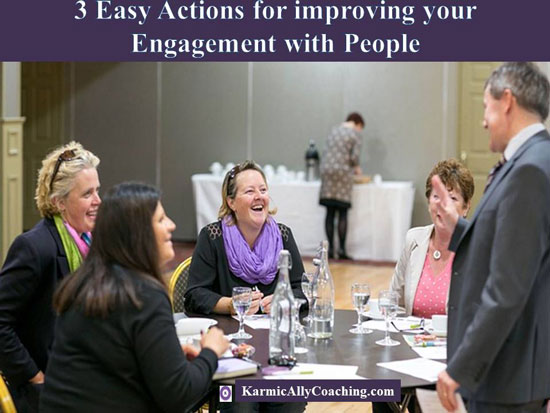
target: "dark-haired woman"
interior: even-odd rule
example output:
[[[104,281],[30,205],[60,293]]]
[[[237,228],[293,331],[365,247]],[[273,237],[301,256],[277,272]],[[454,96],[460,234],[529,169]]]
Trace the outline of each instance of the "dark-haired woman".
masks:
[[[175,225],[165,214],[159,199],[159,191],[144,184],[127,183],[116,186],[105,197],[99,211],[94,232],[94,240],[87,259],[76,273],[62,282],[54,297],[54,307],[59,313],[54,342],[41,401],[41,412],[103,412],[181,412],[190,407],[207,392],[220,355],[227,349],[228,343],[219,329],[212,329],[201,338],[202,350],[193,361],[188,361],[182,351],[175,331],[169,298],[161,279],[160,268],[174,256],[171,239]]]

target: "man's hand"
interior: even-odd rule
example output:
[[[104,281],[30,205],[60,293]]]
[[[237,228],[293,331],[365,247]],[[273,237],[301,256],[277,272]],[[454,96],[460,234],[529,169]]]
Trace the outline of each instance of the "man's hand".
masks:
[[[439,399],[441,403],[446,410],[450,412],[454,412],[458,408],[458,404],[455,393],[460,386],[460,384],[451,378],[451,377],[445,370],[438,374],[438,380],[436,386],[437,391]]]
[[[438,175],[434,175],[431,180],[432,186],[432,191],[436,198],[434,202],[436,207],[437,216],[434,224],[437,228],[442,239],[446,239],[450,240],[459,219],[459,215],[446,187],[443,184]]]

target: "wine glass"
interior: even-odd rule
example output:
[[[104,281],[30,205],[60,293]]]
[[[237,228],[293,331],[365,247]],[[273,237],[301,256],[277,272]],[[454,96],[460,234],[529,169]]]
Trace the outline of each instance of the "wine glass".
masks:
[[[306,300],[299,298],[294,298],[294,309],[295,319],[294,328],[295,350],[295,354],[302,354],[307,352],[308,350],[306,347],[306,340],[307,340],[304,328],[299,321],[299,312],[302,305],[306,303]]]
[[[252,299],[252,289],[249,287],[233,287],[232,292],[232,300],[233,306],[238,316],[239,320],[239,328],[238,332],[231,334],[230,337],[232,339],[249,339],[253,336],[244,331],[244,317],[251,305]]]
[[[398,300],[398,296],[396,292],[388,290],[382,290],[379,295],[378,306],[381,313],[384,316],[386,328],[385,335],[384,339],[376,341],[376,344],[383,346],[396,346],[400,344],[399,342],[391,339],[389,335],[389,328],[390,320],[397,312]]]
[[[307,300],[308,304],[308,312],[307,316],[303,318],[303,322],[308,326],[311,322],[311,305],[312,297],[311,282],[313,278],[314,274],[310,273],[304,272],[301,279],[301,288]]]
[[[363,324],[361,319],[361,315],[365,310],[365,308],[370,298],[370,288],[367,284],[359,283],[354,283],[351,287],[351,293],[353,305],[357,313],[358,321],[357,326],[349,330],[352,334],[368,334],[372,333],[372,330],[363,328]]]

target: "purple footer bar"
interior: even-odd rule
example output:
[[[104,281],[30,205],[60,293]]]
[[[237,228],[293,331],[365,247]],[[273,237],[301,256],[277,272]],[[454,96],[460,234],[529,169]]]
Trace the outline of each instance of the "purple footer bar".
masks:
[[[312,402],[339,402],[374,401],[378,402],[401,401],[401,385],[400,380],[236,380],[234,391],[234,399],[239,402],[268,402],[272,401],[299,402],[307,401]]]

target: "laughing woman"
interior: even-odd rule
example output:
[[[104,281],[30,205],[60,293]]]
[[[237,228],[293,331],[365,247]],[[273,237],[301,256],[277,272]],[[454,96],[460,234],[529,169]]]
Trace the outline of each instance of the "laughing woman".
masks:
[[[290,280],[295,297],[303,298],[301,287],[301,276],[304,270],[303,263],[291,231],[286,225],[276,223],[269,208],[269,197],[267,183],[263,171],[252,161],[247,161],[234,167],[225,177],[222,189],[222,205],[219,212],[219,221],[210,224],[201,230],[191,264],[188,287],[185,297],[186,311],[205,314],[216,313],[225,314],[234,313],[231,296],[233,287],[238,286],[257,287],[258,291],[253,292],[253,301],[248,314],[257,313],[261,306],[267,314],[270,310],[272,295],[276,286],[277,263],[279,252],[283,249],[289,250],[293,264],[290,274]]]
[[[234,313],[231,296],[233,287],[238,286],[257,287],[248,315],[261,311],[269,313],[271,309],[271,302],[277,281],[277,264],[279,252],[284,248],[290,252],[293,264],[289,275],[294,296],[304,298],[301,288],[301,277],[304,270],[303,263],[291,231],[286,225],[276,223],[269,208],[269,197],[267,183],[263,172],[258,165],[250,160],[236,166],[226,174],[222,188],[222,203],[219,213],[219,221],[210,224],[201,230],[193,256],[190,268],[188,288],[185,298],[186,311],[205,314],[215,313],[226,314]],[[220,410],[225,413],[234,412],[242,413],[249,412],[292,413],[302,412],[305,408],[305,403],[250,403],[234,402],[221,404]]]
[[[0,369],[7,378],[18,412],[32,412],[38,409],[38,396],[41,389],[54,333],[55,314],[51,304],[53,293],[59,281],[79,267],[89,248],[90,234],[94,226],[97,211],[100,204],[98,174],[96,169],[100,160],[75,141],[54,150],[45,157],[39,172],[36,193],[36,201],[38,209],[43,218],[30,230],[18,236],[11,245],[0,274]]]

